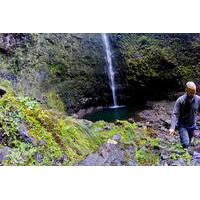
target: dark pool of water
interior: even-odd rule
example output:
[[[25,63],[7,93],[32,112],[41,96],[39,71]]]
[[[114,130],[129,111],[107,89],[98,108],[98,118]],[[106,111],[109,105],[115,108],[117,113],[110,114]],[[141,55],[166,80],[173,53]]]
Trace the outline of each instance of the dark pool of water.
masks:
[[[96,121],[103,120],[107,122],[113,122],[117,120],[127,120],[129,118],[134,116],[134,114],[136,111],[137,110],[132,107],[124,106],[116,108],[105,108],[99,111],[85,115],[83,118],[94,122]]]

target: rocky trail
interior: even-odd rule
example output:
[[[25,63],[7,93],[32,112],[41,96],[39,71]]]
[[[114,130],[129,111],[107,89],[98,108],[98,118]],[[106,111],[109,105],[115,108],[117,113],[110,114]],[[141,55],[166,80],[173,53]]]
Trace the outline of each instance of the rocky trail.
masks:
[[[113,138],[108,140],[107,143],[103,144],[100,148],[99,151],[91,154],[85,159],[78,164],[80,166],[122,166],[124,165],[135,166],[137,165],[136,161],[135,161],[132,153],[134,149],[131,145],[126,146],[120,142],[120,135],[114,135]],[[129,159],[127,160],[126,158],[128,157]]]
[[[145,129],[148,133],[152,134],[154,138],[157,138],[159,142],[152,151],[157,155],[158,155],[158,159],[155,165],[164,166],[171,166],[200,165],[200,145],[199,132],[195,132],[196,134],[192,142],[190,147],[186,150],[182,148],[179,137],[178,132],[173,136],[168,136],[168,130],[170,126],[170,122],[171,114],[173,108],[174,102],[170,101],[161,101],[157,102],[149,102],[148,105],[149,108],[140,112],[136,113],[133,119],[129,119],[129,122],[137,121],[138,128],[137,129],[138,134]],[[120,139],[120,135],[116,134],[99,148],[99,150],[89,155],[82,161],[77,165],[86,166],[99,166],[114,165],[121,166],[126,165],[130,166],[143,165],[151,165],[151,163],[141,163],[136,159],[137,155],[135,146],[123,144]],[[140,149],[143,149],[142,144]]]

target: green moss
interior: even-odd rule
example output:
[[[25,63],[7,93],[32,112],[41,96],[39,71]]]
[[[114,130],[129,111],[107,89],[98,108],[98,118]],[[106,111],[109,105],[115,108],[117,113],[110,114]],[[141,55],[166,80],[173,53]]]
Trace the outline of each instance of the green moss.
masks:
[[[106,102],[107,98],[101,95],[103,93],[110,96],[109,85],[104,83],[108,82],[103,66],[105,65],[103,45],[100,34],[47,34],[11,34],[13,43],[10,48],[11,52],[9,53],[0,52],[0,70],[3,78],[11,79],[14,88],[19,94],[35,98],[41,102],[49,105],[50,108],[57,109],[61,111],[78,111],[83,106],[88,105],[89,102],[85,101],[87,98],[92,104],[94,99],[100,99]],[[6,51],[5,34],[0,34],[0,45]]]
[[[183,160],[187,163],[185,164],[189,164],[190,160],[191,162],[192,157],[187,151],[183,151],[180,155],[180,153],[171,153],[170,155],[170,159],[174,160],[178,160],[180,158],[185,159]]]
[[[14,147],[11,152],[7,157],[3,164],[8,166],[10,165],[15,166],[19,166],[23,165],[30,166],[35,165],[37,163],[34,157],[35,153],[37,152],[37,148],[34,147],[29,144],[24,143],[17,140],[15,140],[14,142],[13,140],[13,145],[15,145],[15,149]]]
[[[151,151],[147,149],[140,149],[136,151],[135,155],[137,162],[141,165],[154,165],[158,164],[159,158],[159,156],[155,154]]]
[[[63,112],[65,112],[65,107],[63,102],[56,92],[55,90],[50,90],[47,95],[47,104],[49,107],[50,108]]]
[[[21,97],[16,97],[10,94],[6,94],[3,98],[0,99],[0,106],[2,111],[0,115],[0,123],[4,131],[4,134],[8,136],[10,141],[8,145],[13,146],[13,141],[19,141],[19,142],[16,148],[19,148],[23,141],[20,138],[19,133],[22,123],[25,124],[29,135],[35,138],[36,142],[39,141],[45,141],[45,145],[37,147],[37,148],[31,145],[26,146],[27,151],[31,150],[32,148],[35,149],[43,155],[44,155],[43,164],[51,165],[54,159],[60,158],[63,155],[67,155],[69,160],[66,164],[73,164],[79,161],[85,157],[90,153],[98,148],[101,143],[96,135],[89,130],[82,122],[74,119],[70,117],[66,117],[62,114],[58,112],[47,110],[40,106],[38,102],[29,98]],[[19,156],[21,150],[16,150],[17,152],[13,151],[13,153],[10,158],[5,164],[22,164],[22,161],[16,162],[11,159],[18,159],[14,157]],[[28,161],[24,161],[23,165],[26,165]]]
[[[171,91],[179,91],[181,86],[184,87],[185,83],[190,80],[194,81],[200,86],[199,77],[200,77],[199,70],[200,55],[199,46],[199,34],[111,34],[111,39],[114,49],[119,74],[123,74],[118,79],[122,88],[124,88],[124,94],[121,95],[134,97],[138,90],[144,90],[151,91],[149,95],[153,94],[152,88],[156,87],[158,82],[161,86],[162,90],[165,90],[165,94]]]

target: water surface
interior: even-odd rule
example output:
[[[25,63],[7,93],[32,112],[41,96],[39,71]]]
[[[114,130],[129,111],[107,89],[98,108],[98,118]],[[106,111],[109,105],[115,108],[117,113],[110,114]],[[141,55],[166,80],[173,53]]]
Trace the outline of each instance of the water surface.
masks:
[[[107,122],[113,122],[117,120],[126,120],[134,116],[135,111],[137,110],[132,107],[128,107],[122,106],[120,107],[114,108],[116,107],[105,108],[101,110],[85,115],[83,118],[94,122],[96,121],[103,120]]]

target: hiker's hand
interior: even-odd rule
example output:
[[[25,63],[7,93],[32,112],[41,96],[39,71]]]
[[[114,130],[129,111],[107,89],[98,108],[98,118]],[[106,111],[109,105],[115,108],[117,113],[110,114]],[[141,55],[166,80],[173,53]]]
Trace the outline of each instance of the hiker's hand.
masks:
[[[174,135],[175,134],[175,130],[173,129],[169,129],[169,135]]]

